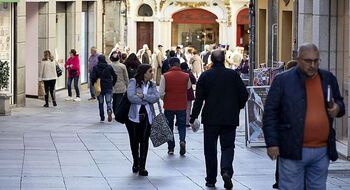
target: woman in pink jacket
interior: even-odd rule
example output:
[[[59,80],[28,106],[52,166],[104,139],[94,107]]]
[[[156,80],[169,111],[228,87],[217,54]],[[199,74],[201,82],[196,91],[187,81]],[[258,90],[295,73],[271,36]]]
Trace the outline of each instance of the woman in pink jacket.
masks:
[[[77,102],[81,101],[80,100],[80,93],[78,84],[80,73],[80,63],[79,56],[76,51],[75,49],[71,49],[70,54],[70,56],[67,61],[65,65],[65,69],[67,70],[68,74],[68,80],[67,84],[68,90],[68,97],[64,100],[68,101],[73,100]],[[72,96],[71,84],[73,80],[74,78],[74,86],[76,93],[76,98],[73,99]]]

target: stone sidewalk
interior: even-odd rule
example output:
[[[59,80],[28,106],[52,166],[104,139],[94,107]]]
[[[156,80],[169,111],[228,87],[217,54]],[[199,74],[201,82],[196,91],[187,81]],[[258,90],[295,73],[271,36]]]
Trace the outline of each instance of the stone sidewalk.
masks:
[[[43,108],[43,101],[34,99],[27,99],[27,107],[13,109],[12,116],[0,117],[0,190],[94,190],[163,189],[190,190],[205,189],[205,170],[203,150],[203,130],[195,133],[187,129],[187,154],[183,158],[179,154],[179,147],[175,147],[175,156],[168,156],[166,144],[154,149],[151,143],[146,167],[149,172],[149,177],[141,177],[131,172],[132,160],[127,131],[125,127],[117,122],[105,123],[99,122],[97,101],[87,101],[88,95],[83,93],[82,102],[62,102],[66,91],[58,93],[58,107]],[[271,186],[274,182],[275,163],[267,157],[265,148],[249,148],[245,146],[244,131],[244,115],[241,114],[241,125],[237,132],[234,166],[235,170],[234,179],[234,190],[263,190],[272,189]],[[350,189],[350,162],[342,160],[331,164],[327,189],[337,190],[344,189]],[[223,189],[223,183],[220,176],[217,177],[216,189]],[[176,141],[178,146],[178,137],[176,133]]]

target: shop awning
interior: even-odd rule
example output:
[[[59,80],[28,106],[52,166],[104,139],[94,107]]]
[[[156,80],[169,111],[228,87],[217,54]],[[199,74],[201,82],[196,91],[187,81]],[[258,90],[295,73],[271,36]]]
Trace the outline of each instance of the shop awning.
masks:
[[[0,3],[5,2],[19,2],[21,0],[0,0]]]

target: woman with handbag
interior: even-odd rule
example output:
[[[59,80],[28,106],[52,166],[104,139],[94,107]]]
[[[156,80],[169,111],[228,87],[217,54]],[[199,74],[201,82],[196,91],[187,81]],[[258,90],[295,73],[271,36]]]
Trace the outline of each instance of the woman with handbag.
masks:
[[[142,64],[138,66],[135,77],[130,80],[128,85],[127,96],[131,104],[128,116],[129,116],[129,121],[126,122],[126,126],[129,134],[130,143],[133,159],[133,163],[132,170],[134,173],[139,172],[139,176],[148,176],[148,172],[145,168],[146,161],[148,150],[151,127],[154,118],[155,112],[153,104],[159,102],[159,92],[157,91],[156,84],[150,80],[153,78],[152,68],[150,64]]]
[[[65,65],[65,68],[68,72],[68,80],[67,84],[68,92],[68,97],[64,100],[68,101],[73,100],[77,102],[80,102],[80,93],[78,84],[79,80],[80,72],[80,63],[79,56],[76,51],[75,49],[71,49],[70,54],[70,56],[67,61]],[[74,86],[76,93],[76,98],[73,99],[72,96],[71,84],[74,79]]]
[[[39,70],[39,81],[43,81],[44,82],[45,96],[45,102],[44,107],[49,107],[49,93],[51,94],[52,102],[53,102],[53,106],[57,106],[57,105],[55,97],[55,86],[57,77],[56,68],[56,64],[57,64],[54,60],[54,59],[49,50],[45,50],[47,51],[44,51],[44,56],[41,62]]]

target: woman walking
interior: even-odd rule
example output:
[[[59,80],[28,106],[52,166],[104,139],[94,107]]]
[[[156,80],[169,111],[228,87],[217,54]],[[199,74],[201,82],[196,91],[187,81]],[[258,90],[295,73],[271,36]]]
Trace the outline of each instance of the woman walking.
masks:
[[[125,65],[127,69],[128,73],[128,75],[129,79],[134,78],[136,73],[136,71],[138,67],[141,63],[137,57],[135,53],[131,53],[124,62]]]
[[[117,108],[123,96],[127,89],[128,85],[128,81],[129,81],[127,69],[125,65],[121,63],[120,64],[122,54],[119,54],[116,52],[111,55],[110,59],[112,62],[112,66],[114,71],[117,76],[117,81],[114,86],[113,89],[113,111],[115,115],[117,112]]]
[[[133,162],[132,170],[134,173],[139,172],[139,176],[148,176],[148,172],[145,168],[147,155],[148,151],[149,141],[151,126],[155,113],[154,109],[153,104],[159,101],[159,92],[157,91],[156,84],[150,80],[153,78],[152,68],[150,64],[141,64],[138,68],[135,77],[129,81],[128,90],[127,89],[128,98],[131,104],[128,116],[129,116],[129,120],[126,124],[129,135],[131,150],[132,150]]]
[[[73,100],[77,102],[80,102],[80,93],[78,84],[79,80],[80,72],[80,63],[79,56],[76,51],[75,49],[71,49],[70,54],[70,56],[65,65],[65,69],[68,71],[68,80],[67,84],[68,90],[68,97],[64,100],[68,101]],[[76,93],[76,98],[73,99],[72,96],[71,84],[74,79],[74,86]]]
[[[57,64],[54,60],[54,58],[49,50],[45,50],[47,51],[44,51],[44,56],[41,62],[41,64],[39,70],[39,81],[43,81],[44,82],[45,96],[45,102],[44,107],[49,107],[49,93],[51,94],[52,102],[53,102],[53,106],[57,106],[57,103],[55,97],[55,86],[57,77],[56,68],[56,64]]]

